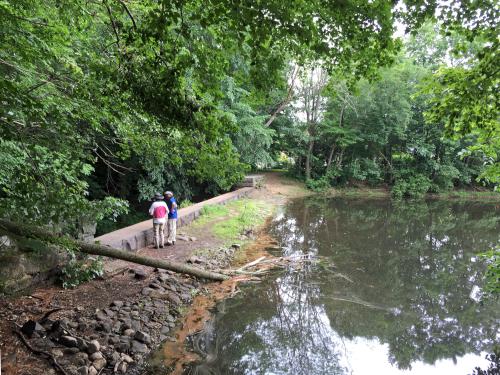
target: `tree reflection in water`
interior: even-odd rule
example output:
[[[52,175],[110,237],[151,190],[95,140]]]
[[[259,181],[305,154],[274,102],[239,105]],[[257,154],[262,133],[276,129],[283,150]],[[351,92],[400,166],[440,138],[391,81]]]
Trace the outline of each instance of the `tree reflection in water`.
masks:
[[[480,286],[483,269],[475,257],[476,253],[500,244],[500,210],[492,204],[447,202],[442,201],[395,204],[385,200],[330,200],[294,201],[273,223],[272,232],[281,243],[284,255],[301,254],[328,260],[310,264],[299,270],[288,270],[266,281],[259,286],[247,288],[242,295],[221,304],[210,329],[197,339],[201,350],[206,356],[206,361],[197,367],[197,373],[234,374],[335,374],[351,373],[350,354],[343,343],[359,337],[388,347],[388,367],[392,363],[396,368],[409,369],[416,362],[433,364],[440,359],[455,359],[469,353],[479,354],[490,349],[499,338],[498,303],[494,301],[481,303],[469,297],[472,291]],[[464,374],[472,368],[460,369]]]

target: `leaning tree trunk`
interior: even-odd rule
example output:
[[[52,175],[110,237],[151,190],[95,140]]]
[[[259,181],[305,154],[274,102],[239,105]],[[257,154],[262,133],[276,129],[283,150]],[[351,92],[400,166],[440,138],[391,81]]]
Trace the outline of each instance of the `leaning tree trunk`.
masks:
[[[89,254],[109,257],[123,260],[147,266],[159,268],[187,274],[202,278],[220,281],[230,278],[225,275],[189,266],[185,264],[142,256],[126,251],[97,244],[93,244],[71,239],[65,237],[63,241],[68,241],[71,246],[75,246],[80,251]],[[48,231],[41,228],[13,222],[4,219],[0,219],[0,229],[12,234],[25,237],[38,239],[52,243],[57,243],[60,237]]]
[[[305,175],[306,179],[310,179],[311,177],[311,163],[312,155],[314,147],[314,140],[311,140],[309,143],[308,148],[307,155],[306,153],[305,168]]]

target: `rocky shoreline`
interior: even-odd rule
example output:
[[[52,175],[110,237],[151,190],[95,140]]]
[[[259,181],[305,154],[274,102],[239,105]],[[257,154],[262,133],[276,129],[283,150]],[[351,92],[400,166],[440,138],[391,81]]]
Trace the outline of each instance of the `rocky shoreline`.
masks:
[[[175,340],[175,328],[183,314],[192,302],[194,296],[206,285],[203,280],[156,269],[149,274],[142,269],[138,268],[130,270],[126,276],[144,285],[140,292],[126,299],[114,300],[106,308],[96,309],[91,306],[86,308],[79,306],[71,310],[54,309],[38,320],[28,320],[23,323],[16,318],[18,331],[31,350],[48,358],[60,373],[75,375],[122,374],[135,374],[143,371],[147,364],[147,360],[151,352],[159,347],[162,342]],[[227,248],[220,248],[201,255],[193,255],[187,262],[209,269],[223,268],[231,263],[235,251],[240,245],[234,245]]]

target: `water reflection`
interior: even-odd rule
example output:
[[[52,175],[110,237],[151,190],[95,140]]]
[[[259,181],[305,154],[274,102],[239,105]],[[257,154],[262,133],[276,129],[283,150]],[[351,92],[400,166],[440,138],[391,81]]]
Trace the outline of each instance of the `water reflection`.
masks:
[[[194,373],[236,374],[364,374],[370,369],[385,373],[394,373],[412,369],[411,373],[449,373],[449,369],[465,374],[482,363],[480,353],[491,349],[494,342],[499,340],[498,302],[479,303],[469,296],[480,286],[483,271],[479,262],[474,261],[476,253],[500,244],[500,209],[491,204],[475,203],[425,202],[395,204],[384,200],[299,200],[289,205],[284,213],[276,217],[271,231],[280,241],[285,255],[304,254],[321,261],[297,270],[290,270],[267,280],[261,286],[247,288],[243,295],[221,304],[210,329],[198,338],[196,345],[207,360],[192,369]]]

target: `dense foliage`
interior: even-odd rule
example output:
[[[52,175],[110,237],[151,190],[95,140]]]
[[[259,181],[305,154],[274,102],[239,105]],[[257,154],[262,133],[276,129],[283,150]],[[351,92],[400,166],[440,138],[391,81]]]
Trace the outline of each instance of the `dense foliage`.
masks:
[[[441,36],[433,24],[427,23],[420,29],[418,34],[406,41],[404,48],[393,65],[379,70],[379,79],[375,81],[361,80],[351,87],[344,77],[332,76],[315,95],[322,108],[322,114],[313,126],[310,121],[291,121],[296,131],[277,129],[286,150],[295,162],[292,167],[296,174],[307,178],[307,185],[315,191],[349,183],[361,183],[373,186],[383,184],[390,185],[394,197],[420,197],[429,192],[443,192],[453,188],[479,184],[494,187],[498,175],[495,171],[499,160],[497,138],[499,126],[491,121],[489,131],[464,133],[460,136],[450,137],[450,124],[445,116],[436,116],[436,102],[442,99],[441,95],[428,87],[447,63],[458,64],[458,68],[447,68],[462,70],[461,61],[450,56],[454,44],[460,43],[463,37],[457,35],[453,38]],[[485,110],[498,114],[498,106],[492,101]],[[297,102],[304,102],[309,99],[303,94],[297,97]]]
[[[366,75],[378,65],[389,62],[396,44],[392,38],[393,17],[390,4],[385,1],[364,2],[348,1],[341,7],[318,1],[268,2],[261,4],[214,1],[137,1],[105,0],[98,2],[81,0],[36,2],[25,0],[2,0],[0,4],[0,103],[0,161],[0,202],[2,214],[13,219],[74,226],[75,219],[84,216],[95,218],[123,213],[127,201],[134,203],[150,198],[153,192],[168,187],[184,198],[227,190],[242,177],[248,165],[263,165],[270,161],[268,152],[273,131],[258,126],[286,88],[285,74],[290,60],[303,62],[321,58],[326,64],[359,76]]]
[[[395,196],[415,196],[473,183],[479,178],[492,186],[498,182],[498,64],[496,30],[499,11],[488,1],[475,3],[408,0],[396,7],[384,0],[331,2],[294,0],[257,2],[136,0],[60,1],[0,0],[0,209],[2,216],[77,231],[80,222],[118,216],[131,204],[136,209],[156,191],[174,190],[180,200],[198,198],[230,189],[250,169],[287,163],[315,189],[353,181],[391,184]],[[393,37],[395,19],[403,20],[414,31],[434,13],[444,36],[429,26],[401,49],[401,41]]]

